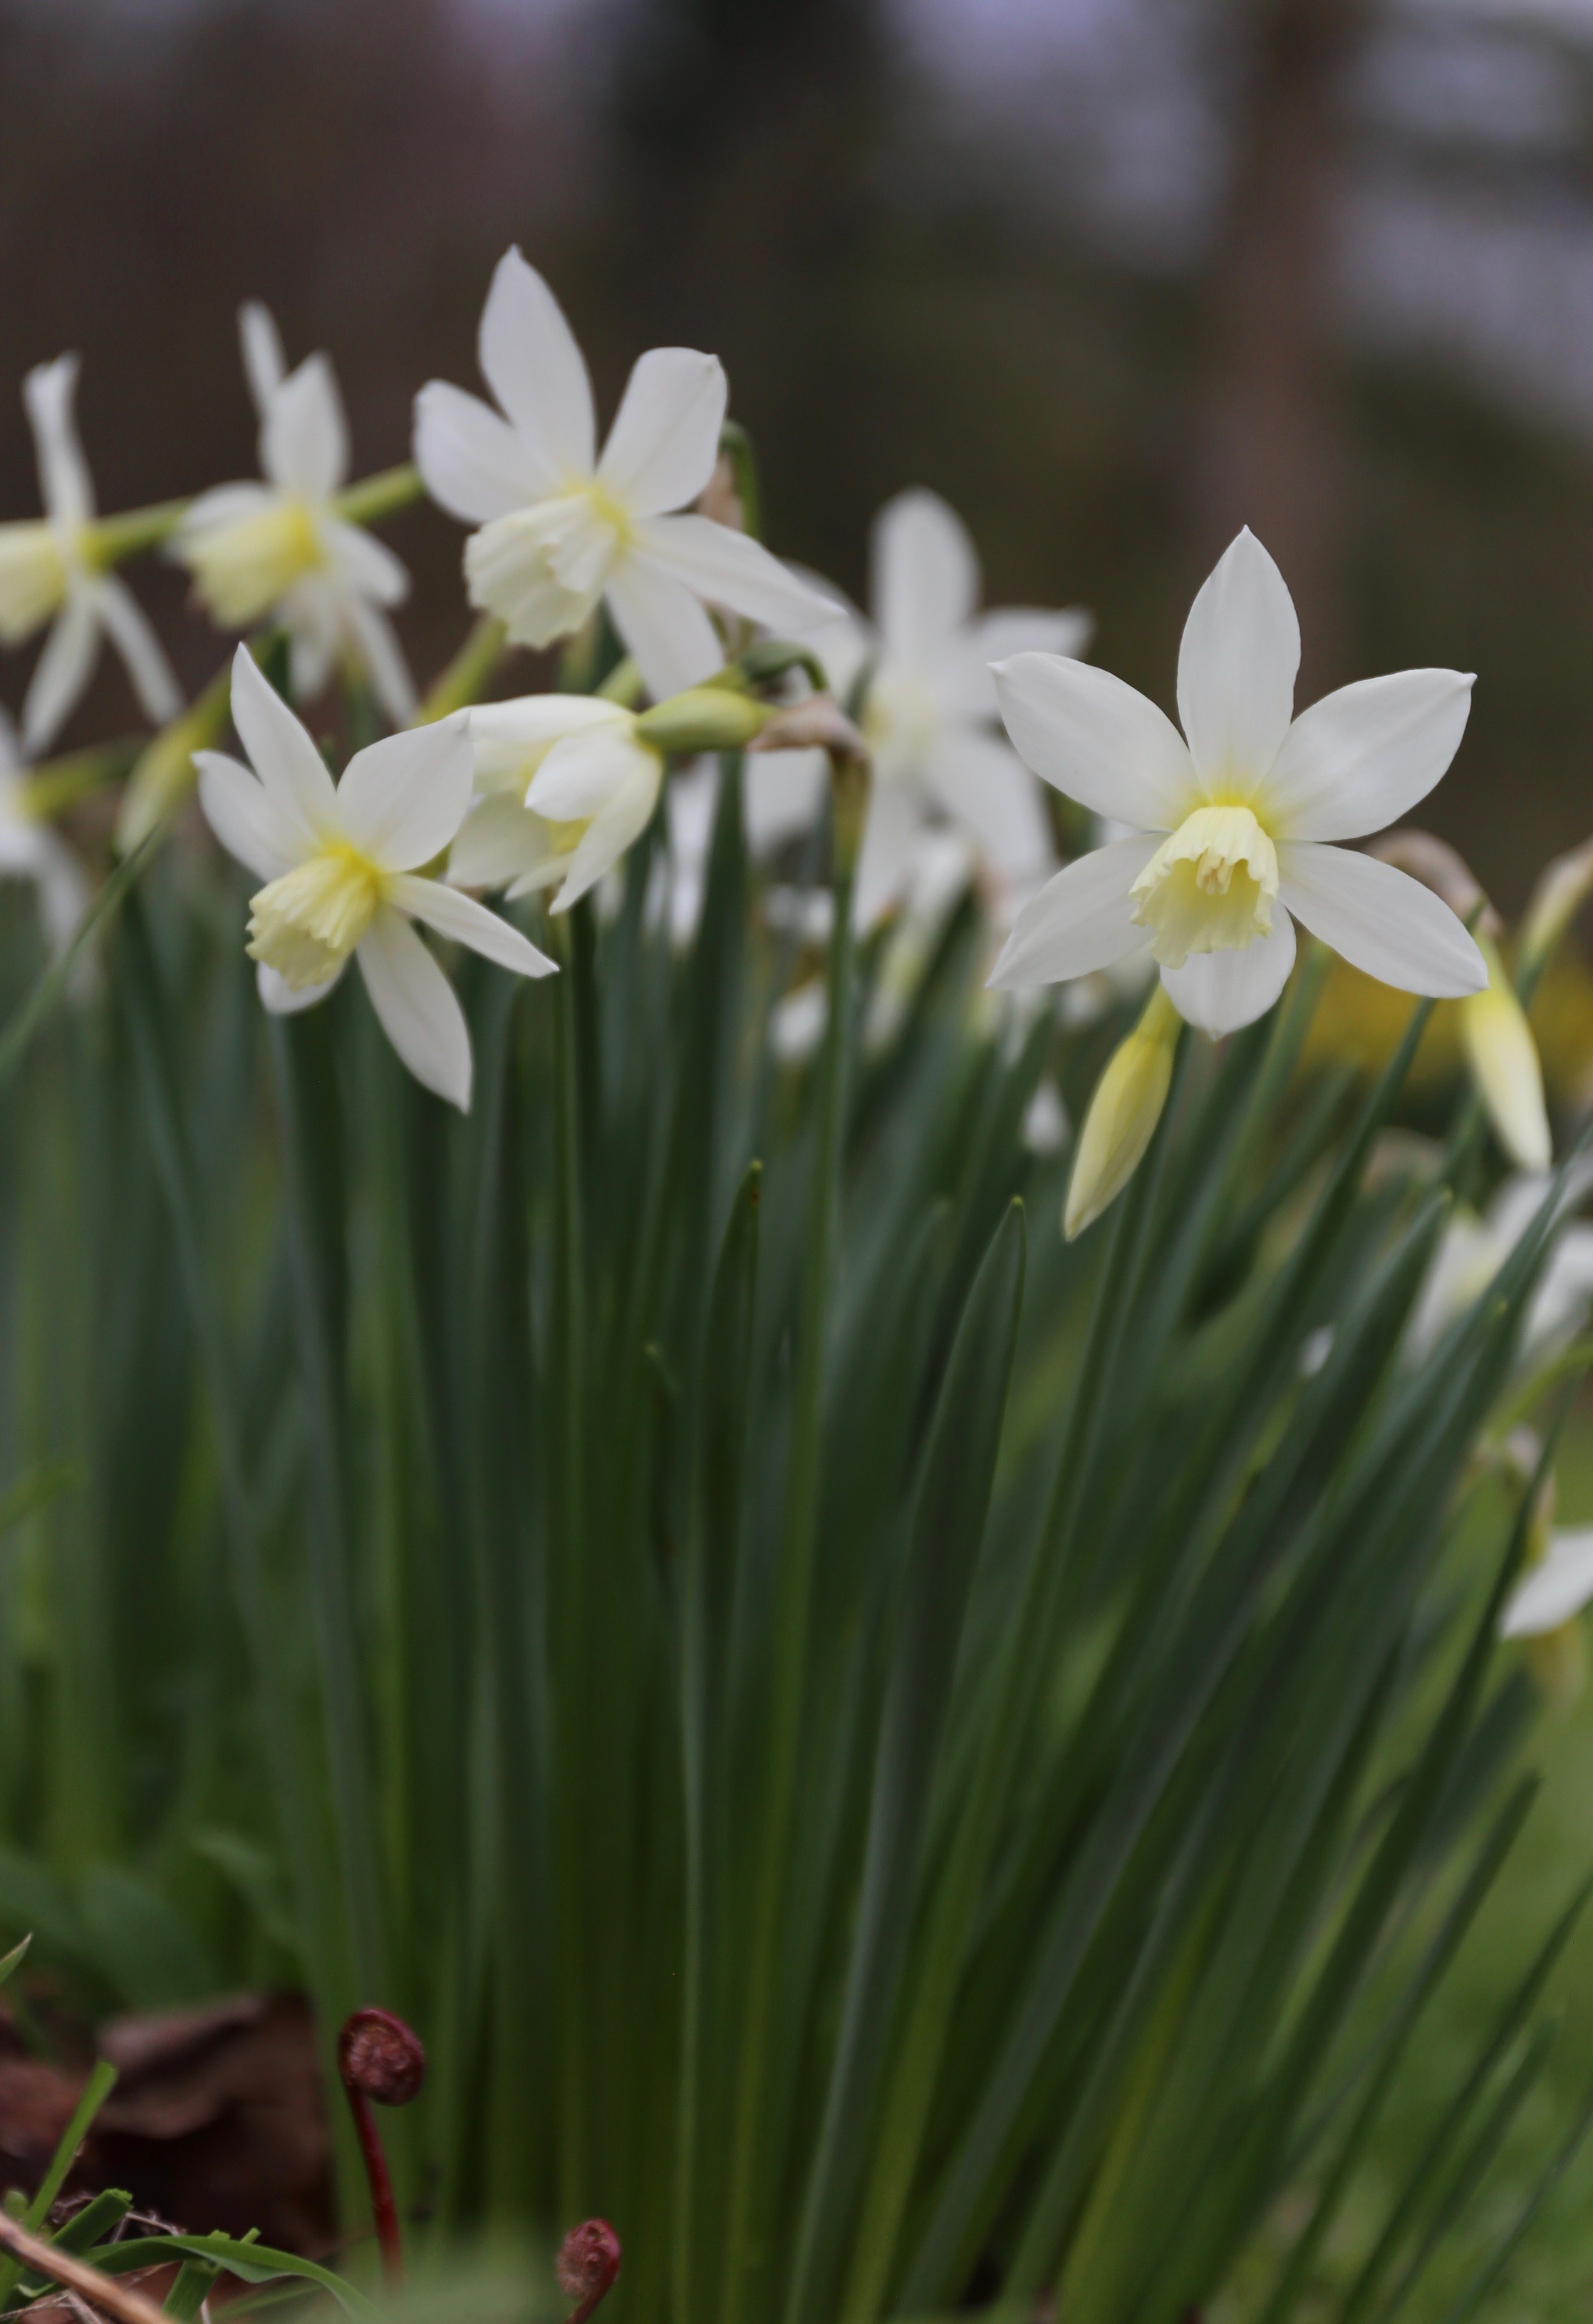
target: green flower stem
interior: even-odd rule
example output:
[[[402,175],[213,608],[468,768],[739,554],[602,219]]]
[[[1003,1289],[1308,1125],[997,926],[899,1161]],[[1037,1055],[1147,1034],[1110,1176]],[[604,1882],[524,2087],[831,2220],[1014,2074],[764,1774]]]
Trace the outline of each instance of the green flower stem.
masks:
[[[464,642],[427,692],[415,715],[416,725],[436,722],[480,699],[506,648],[505,626],[495,616],[486,613],[477,621]]]
[[[375,474],[335,496],[331,504],[336,514],[347,523],[367,526],[423,498],[424,487],[417,467],[406,464]]]
[[[147,738],[140,734],[74,752],[34,767],[21,780],[22,803],[26,813],[42,821],[54,818],[105,786],[125,779],[147,746]]]
[[[90,529],[93,562],[106,568],[165,541],[174,531],[190,504],[188,500],[175,500],[97,521]]]
[[[773,2043],[777,1960],[787,1901],[785,1892],[808,1665],[819,1494],[823,1362],[830,1305],[845,1109],[847,1052],[854,955],[852,898],[867,800],[867,762],[837,758],[832,761],[834,907],[828,969],[828,1017],[818,1075],[814,1167],[801,1289],[783,1544],[776,1584],[768,1744],[731,2144],[731,2172],[720,2307],[722,2324],[740,2324],[754,2296],[753,2275],[764,2232],[758,2206],[770,2172],[764,2115]]]

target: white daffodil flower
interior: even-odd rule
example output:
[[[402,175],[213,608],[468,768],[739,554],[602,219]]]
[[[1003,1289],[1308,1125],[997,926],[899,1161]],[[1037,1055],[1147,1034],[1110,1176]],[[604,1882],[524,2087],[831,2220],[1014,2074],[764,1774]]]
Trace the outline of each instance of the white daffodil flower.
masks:
[[[370,533],[338,516],[333,503],[349,469],[349,433],[335,374],[325,354],[312,355],[289,374],[273,319],[264,307],[253,301],[239,311],[244,365],[260,420],[259,456],[264,482],[227,484],[201,494],[188,509],[172,540],[171,552],[193,574],[198,595],[218,626],[242,630],[270,615],[290,633],[292,690],[301,699],[319,694],[341,658],[366,672],[381,706],[395,725],[408,724],[416,708],[413,685],[386,611],[408,595],[409,576],[402,562]]]
[[[88,884],[78,859],[49,824],[30,812],[24,786],[23,763],[8,718],[0,710],[0,878],[32,881],[36,890],[42,927],[51,952],[59,954],[70,940],[88,902]]]
[[[411,925],[416,919],[520,975],[544,976],[556,965],[500,917],[419,870],[447,850],[469,808],[473,754],[462,715],[390,736],[355,755],[336,787],[308,732],[240,645],[233,665],[232,718],[254,770],[218,752],[197,752],[203,811],[221,844],[264,883],[252,899],[247,950],[258,964],[260,999],[273,1012],[289,1013],[324,999],[356,955],[375,1014],[403,1065],[427,1087],[466,1111],[471,1100],[472,1055],[466,1020],[448,979]]]
[[[1148,948],[1178,1012],[1214,1038],[1252,1022],[1276,1001],[1295,958],[1294,918],[1370,976],[1404,990],[1456,999],[1485,989],[1487,972],[1470,934],[1438,896],[1391,865],[1329,843],[1367,835],[1403,816],[1439,781],[1457,750],[1468,711],[1471,678],[1446,670],[1411,670],[1349,685],[1292,715],[1301,640],[1292,600],[1273,561],[1246,528],[1199,592],[1182,634],[1177,687],[1182,735],[1154,705],[1107,672],[1072,659],[1023,652],[995,672],[1006,728],[1027,764],[1089,809],[1131,825],[1135,835],[1094,851],[1059,872],[1020,913],[991,982],[1009,988],[1079,977]]]
[[[32,674],[22,713],[24,748],[34,755],[54,737],[85,692],[96,663],[102,632],[112,639],[144,712],[159,725],[171,721],[181,708],[181,695],[155,633],[126,586],[97,561],[94,542],[95,498],[73,412],[79,359],[72,354],[31,370],[23,383],[24,401],[35,440],[43,520],[0,525],[0,642],[14,647],[51,621],[53,624]]]
[[[827,602],[747,536],[687,510],[707,485],[715,468],[727,393],[724,371],[715,357],[683,348],[655,349],[638,359],[599,459],[591,387],[582,355],[548,285],[514,248],[498,263],[480,323],[478,361],[502,411],[451,385],[433,381],[417,397],[413,455],[431,495],[451,514],[479,528],[466,543],[465,569],[472,604],[503,620],[512,641],[540,648],[578,632],[602,601],[655,700],[703,681],[726,658],[706,605],[717,604],[776,629],[814,622]]]
[[[1547,1175],[1526,1174],[1511,1177],[1499,1188],[1485,1215],[1459,1211],[1447,1227],[1412,1316],[1407,1340],[1412,1354],[1419,1359],[1430,1351],[1450,1323],[1485,1292],[1538,1214],[1551,1181]],[[1529,1368],[1581,1329],[1593,1307],[1593,1224],[1573,1220],[1558,1227],[1524,1318],[1519,1361]],[[1567,1173],[1562,1208],[1567,1211],[1593,1187],[1593,1158],[1574,1165]]]
[[[1080,609],[977,611],[981,585],[977,551],[961,518],[934,493],[915,488],[889,502],[875,519],[870,541],[872,622],[847,608],[802,635],[819,657],[836,698],[847,704],[860,678],[866,687],[859,721],[874,761],[868,818],[854,889],[857,926],[866,932],[903,899],[912,875],[917,839],[926,825],[950,824],[968,835],[998,887],[1022,898],[1055,867],[1056,856],[1042,793],[996,728],[998,706],[990,665],[1023,652],[1076,655],[1088,643],[1092,618]],[[808,825],[819,809],[827,774],[820,753],[787,754],[748,772],[748,829],[755,851]]]

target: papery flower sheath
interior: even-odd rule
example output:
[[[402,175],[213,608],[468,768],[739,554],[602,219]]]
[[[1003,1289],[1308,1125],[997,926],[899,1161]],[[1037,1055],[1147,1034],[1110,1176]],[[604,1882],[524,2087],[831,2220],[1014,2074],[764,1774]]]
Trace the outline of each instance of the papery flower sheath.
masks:
[[[935,493],[914,488],[889,502],[875,519],[870,540],[870,621],[843,605],[825,623],[804,630],[838,700],[848,704],[860,678],[865,687],[859,723],[872,753],[873,775],[867,821],[855,889],[855,918],[864,931],[903,899],[916,862],[916,843],[924,827],[949,823],[966,834],[996,884],[1021,900],[1055,868],[1056,853],[1041,787],[1000,733],[991,664],[1027,651],[1071,656],[1083,651],[1094,625],[1085,611],[1010,608],[979,612],[980,574],[977,550],[962,519]],[[804,752],[768,760],[748,773],[748,826],[755,845],[804,825],[817,811],[826,781],[822,755]]]
[[[717,358],[685,348],[653,349],[636,362],[600,458],[592,392],[583,356],[549,287],[515,248],[499,262],[480,322],[478,361],[501,410],[445,383],[431,382],[417,397],[413,453],[430,493],[449,512],[477,528],[466,545],[465,569],[472,604],[502,618],[513,641],[539,648],[576,632],[602,601],[655,699],[702,681],[724,662],[724,650],[706,607],[718,604],[775,629],[810,624],[826,611],[826,600],[746,535],[687,510],[709,483],[716,464],[728,391]]]
[[[264,482],[227,484],[201,494],[187,510],[172,542],[172,553],[194,576],[197,594],[219,626],[241,630],[271,614],[290,633],[292,689],[301,699],[318,694],[341,658],[366,672],[382,706],[395,725],[408,724],[416,706],[413,685],[385,609],[404,600],[410,585],[406,568],[385,545],[338,514],[333,498],[347,480],[349,462],[348,431],[335,374],[325,354],[311,355],[289,374],[274,323],[265,308],[253,301],[239,311],[244,364],[260,420],[259,459]]]
[[[1131,827],[1132,834],[1066,865],[1023,909],[990,981],[1012,988],[1080,976],[1148,948],[1179,1013],[1213,1037],[1257,1019],[1277,1000],[1295,958],[1295,918],[1358,968],[1382,982],[1427,995],[1459,997],[1485,989],[1487,972],[1470,934],[1440,898],[1393,866],[1330,843],[1367,835],[1401,817],[1440,779],[1461,740],[1472,679],[1441,669],[1404,671],[1349,685],[1292,715],[1301,639],[1292,601],[1273,560],[1246,528],[1235,540],[1197,596],[1182,634],[1177,687],[1182,735],[1153,704],[1105,670],[1052,655],[1022,653],[996,669],[1006,730],[1029,767],[1090,809]]]
[[[503,918],[420,870],[446,851],[470,806],[473,756],[463,715],[385,738],[355,755],[336,787],[310,733],[240,646],[233,668],[232,714],[251,767],[215,752],[197,752],[203,811],[222,845],[264,883],[251,900],[248,951],[257,963],[260,995],[266,1008],[283,1014],[315,1003],[333,989],[351,956],[357,957],[372,1005],[401,1060],[421,1083],[465,1111],[471,1098],[472,1056],[466,1020],[448,979],[411,925],[416,919],[520,975],[543,976],[557,965]]]
[[[45,747],[69,716],[92,677],[102,635],[108,635],[120,656],[142,707],[156,724],[171,720],[181,707],[181,695],[159,641],[126,585],[97,561],[94,540],[95,498],[73,412],[79,359],[69,354],[28,373],[23,392],[35,441],[43,520],[0,524],[0,642],[16,646],[52,622],[29,685],[23,709],[23,743],[31,755]]]
[[[0,879],[30,881],[35,888],[43,934],[51,952],[60,952],[71,939],[88,901],[88,884],[77,857],[48,822],[32,813],[27,803],[23,764],[9,720],[0,709]]]

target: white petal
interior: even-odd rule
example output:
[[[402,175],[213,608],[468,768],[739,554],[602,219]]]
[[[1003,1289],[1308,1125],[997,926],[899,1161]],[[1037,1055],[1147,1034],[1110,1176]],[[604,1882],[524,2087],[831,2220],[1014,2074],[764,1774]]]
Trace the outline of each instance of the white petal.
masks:
[[[457,997],[442,970],[400,912],[390,908],[379,909],[356,955],[375,1011],[400,1059],[419,1082],[463,1111],[469,1111],[473,1059],[467,1024]]]
[[[201,807],[215,836],[232,856],[264,882],[278,878],[301,859],[292,829],[283,825],[272,798],[256,777],[234,759],[214,751],[194,752]]]
[[[1477,945],[1457,916],[1431,891],[1396,868],[1352,850],[1296,841],[1278,846],[1281,899],[1305,926],[1356,967],[1388,985],[1435,997],[1462,997],[1486,986],[1486,970]]]
[[[607,579],[606,596],[617,631],[642,673],[648,692],[658,701],[710,677],[724,665],[724,649],[714,626],[693,591],[651,557],[634,553],[623,558]]]
[[[978,600],[980,579],[977,553],[967,528],[953,510],[935,493],[921,489],[906,491],[889,502],[875,519],[870,539],[871,604],[875,622],[890,657],[923,668],[968,620]]]
[[[829,777],[829,757],[821,749],[747,754],[744,761],[744,808],[748,848],[755,858],[765,856],[787,840],[811,827],[820,809]]]
[[[431,382],[421,390],[415,403],[412,454],[431,499],[465,522],[484,524],[540,498],[543,489],[539,468],[514,429],[481,400],[443,382]]]
[[[232,667],[231,707],[232,721],[252,765],[270,795],[284,831],[292,832],[299,856],[313,852],[321,833],[337,822],[336,793],[327,765],[304,727],[253,660],[246,646],[237,647]]]
[[[1245,787],[1268,774],[1289,730],[1300,651],[1299,625],[1292,601],[1274,561],[1246,527],[1227,549],[1195,599],[1183,632],[1179,660],[1177,692],[1181,720],[1201,784],[1210,792],[1233,782]]]
[[[548,821],[527,809],[516,798],[499,793],[478,799],[450,845],[448,876],[450,884],[462,889],[501,888],[527,875],[561,863],[570,850],[560,853],[554,848]]]
[[[329,358],[318,353],[302,362],[272,394],[264,416],[259,447],[263,474],[281,488],[312,502],[325,500],[341,485],[347,472],[349,451],[347,421]]]
[[[871,788],[866,826],[855,877],[852,918],[859,934],[866,935],[903,896],[912,867],[913,847],[925,821],[922,806],[913,790],[902,781],[875,781]]]
[[[602,813],[623,790],[637,781],[655,787],[662,779],[662,762],[657,753],[634,741],[629,728],[602,726],[563,738],[552,746],[529,782],[524,804],[534,812],[554,821],[579,821]]]
[[[1254,1021],[1274,1004],[1287,980],[1296,955],[1295,930],[1288,913],[1274,907],[1272,932],[1242,949],[1229,949],[1191,955],[1180,969],[1162,968],[1162,984],[1185,1020],[1217,1039]]]
[[[245,481],[212,487],[194,499],[186,509],[171,541],[171,552],[185,562],[188,545],[194,537],[248,521],[280,506],[280,496],[273,486],[256,482]]]
[[[1000,609],[982,615],[948,642],[931,672],[938,694],[948,711],[962,716],[989,718],[999,715],[992,666],[1029,652],[1079,658],[1088,645],[1094,625],[1091,615],[1075,607],[1052,613],[1035,609]]]
[[[536,978],[554,973],[558,964],[529,942],[510,922],[458,890],[435,881],[403,875],[393,882],[393,900],[398,908],[515,973]]]
[[[1005,876],[1040,878],[1055,867],[1056,848],[1038,780],[1004,742],[977,730],[955,727],[943,731],[932,744],[925,767],[925,780],[948,810],[969,827],[989,863]]]
[[[474,764],[467,718],[458,715],[387,737],[358,752],[346,769],[336,792],[338,824],[352,843],[388,872],[410,872],[442,854],[468,814],[473,786]]]
[[[717,357],[684,348],[658,348],[642,355],[634,367],[597,472],[604,484],[634,517],[649,517],[683,507],[697,497],[708,482],[716,462],[727,398],[726,375]]]
[[[35,755],[50,742],[77,705],[88,683],[97,653],[100,631],[94,601],[86,592],[71,592],[51,627],[32,673],[23,707],[23,745],[30,755]]]
[[[414,718],[418,704],[415,690],[397,635],[381,606],[355,596],[345,604],[345,619],[380,706],[395,726],[405,726]]]
[[[1440,669],[1403,671],[1348,686],[1322,698],[1293,722],[1266,781],[1264,795],[1273,836],[1312,841],[1339,841],[1375,833],[1403,817],[1439,782],[1454,756],[1467,724],[1473,678]]]
[[[628,733],[633,716],[620,706],[598,696],[549,694],[520,697],[473,706],[468,714],[478,782],[500,785],[519,775],[522,787],[555,742],[600,725]]]
[[[1155,705],[1106,670],[1061,656],[1022,654],[994,671],[1003,720],[1019,754],[1038,775],[1098,814],[1142,830],[1172,830],[1200,801],[1189,753],[1176,730]]]
[[[183,706],[181,690],[154,631],[125,583],[114,574],[107,574],[94,586],[99,621],[118,651],[142,706],[153,723],[163,725],[176,717]]]
[[[1531,1637],[1554,1630],[1579,1613],[1593,1597],[1593,1526],[1555,1534],[1544,1562],[1526,1572],[1509,1600],[1499,1625],[1504,1637]]]
[[[91,521],[95,512],[94,493],[73,414],[79,359],[72,354],[30,370],[23,382],[23,397],[35,439],[42,500],[48,516],[59,525],[73,527]]]
[[[336,987],[343,975],[347,963],[341,963],[332,977],[320,983],[300,988],[291,987],[277,971],[264,962],[256,964],[256,988],[263,1006],[274,1016],[297,1014],[323,1001]]]
[[[33,872],[44,935],[53,954],[58,954],[67,947],[88,906],[90,893],[88,881],[76,856],[53,831],[42,828],[38,832],[39,850]]]
[[[384,606],[403,603],[409,594],[410,577],[404,565],[385,544],[363,529],[333,518],[321,521],[321,535],[332,570],[340,583]]]
[[[250,300],[240,306],[237,316],[243,366],[257,413],[264,421],[271,397],[286,376],[286,364],[280,335],[271,312],[261,301]]]
[[[1134,881],[1155,851],[1154,838],[1138,835],[1094,850],[1058,872],[1022,909],[988,982],[998,989],[1014,989],[1071,979],[1105,967],[1149,944],[1150,933],[1133,921],[1130,891]]]
[[[662,770],[654,760],[654,771],[649,778],[638,770],[588,825],[575,852],[552,908],[562,912],[579,899],[645,830],[656,807]]]
[[[637,545],[653,564],[686,584],[698,595],[785,633],[834,621],[834,604],[750,537],[699,515],[657,516],[636,525]]]
[[[593,399],[584,358],[550,286],[515,248],[506,253],[495,269],[480,324],[477,350],[482,371],[520,439],[523,459],[534,477],[530,497],[558,490],[570,480],[592,475],[596,453]]]

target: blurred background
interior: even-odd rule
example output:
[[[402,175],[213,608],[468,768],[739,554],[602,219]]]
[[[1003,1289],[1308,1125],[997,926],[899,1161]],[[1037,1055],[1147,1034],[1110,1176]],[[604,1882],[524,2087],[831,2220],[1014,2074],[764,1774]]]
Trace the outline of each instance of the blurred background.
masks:
[[[1170,706],[1178,632],[1192,588],[1244,521],[1279,557],[1303,617],[1302,700],[1347,678],[1429,661],[1480,672],[1471,732],[1431,813],[1510,912],[1544,857],[1593,824],[1593,0],[0,0],[0,516],[34,512],[32,454],[15,387],[27,366],[70,346],[82,350],[81,420],[105,508],[159,499],[255,472],[254,431],[231,318],[245,296],[273,304],[292,357],[327,346],[344,383],[360,473],[405,457],[412,392],[434,374],[475,385],[474,329],[493,261],[516,239],[564,300],[610,410],[635,353],[662,341],[717,350],[764,459],[771,544],[862,591],[867,513],[908,483],[940,488],[972,522],[996,602],[1091,603],[1102,660]],[[420,508],[389,529],[417,585],[402,624],[417,673],[429,674],[464,632],[457,528]],[[190,687],[218,667],[218,641],[184,611],[181,576],[144,566],[139,584]],[[120,730],[131,714],[110,656],[69,741]],[[0,697],[19,700],[26,664],[6,659]]]

